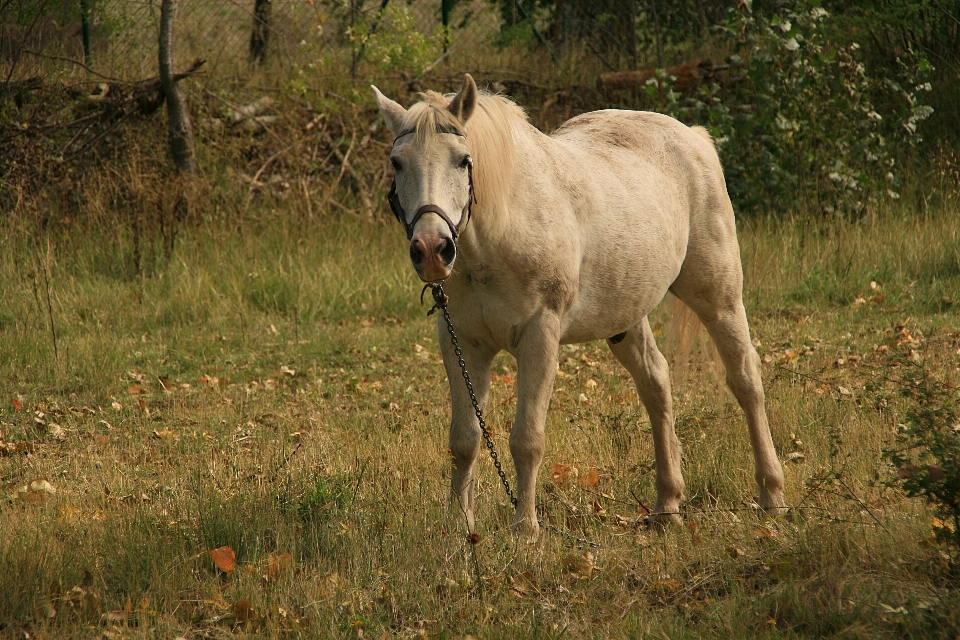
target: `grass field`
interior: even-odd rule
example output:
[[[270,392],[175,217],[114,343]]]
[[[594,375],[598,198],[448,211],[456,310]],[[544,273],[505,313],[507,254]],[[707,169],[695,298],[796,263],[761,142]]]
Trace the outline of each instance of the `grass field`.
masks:
[[[545,520],[602,546],[590,551],[546,530],[537,545],[517,547],[509,531],[510,511],[489,461],[481,463],[478,500],[479,545],[468,544],[463,523],[445,520],[449,461],[446,452],[448,396],[433,319],[425,319],[400,229],[342,220],[302,230],[281,215],[232,230],[205,223],[183,232],[169,261],[141,278],[124,275],[124,240],[101,229],[97,239],[63,230],[31,243],[12,231],[0,243],[0,421],[0,636],[12,637],[469,637],[956,637],[960,630],[960,598],[945,549],[932,542],[933,517],[925,504],[885,485],[895,472],[882,458],[907,408],[895,389],[926,372],[957,382],[960,373],[960,242],[954,210],[924,215],[901,209],[861,223],[798,221],[747,223],[741,229],[747,306],[760,352],[774,439],[787,473],[789,514],[772,520],[752,509],[752,463],[741,413],[715,371],[707,349],[696,349],[675,376],[677,431],[685,446],[685,527],[650,533],[639,522],[654,498],[650,428],[628,378],[601,343],[564,347],[551,407],[540,494]],[[503,355],[497,360],[489,417],[496,443],[509,461],[507,439],[515,403],[515,362]],[[236,564],[222,556],[209,553],[228,545]],[[659,312],[656,325],[662,331],[670,318]]]

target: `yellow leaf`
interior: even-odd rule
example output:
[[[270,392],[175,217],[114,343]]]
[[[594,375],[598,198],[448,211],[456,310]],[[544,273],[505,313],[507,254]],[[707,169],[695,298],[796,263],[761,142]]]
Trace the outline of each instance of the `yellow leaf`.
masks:
[[[561,559],[561,564],[565,570],[577,577],[590,578],[595,567],[593,554],[589,552],[585,552],[582,556],[566,556]]]
[[[271,553],[268,559],[268,566],[267,571],[268,575],[271,579],[275,579],[279,575],[289,569],[293,566],[293,561],[291,555],[288,553],[277,554]]]
[[[675,579],[666,579],[664,580],[660,580],[653,583],[650,588],[651,591],[664,595],[673,593],[679,590],[681,587],[680,583]]]

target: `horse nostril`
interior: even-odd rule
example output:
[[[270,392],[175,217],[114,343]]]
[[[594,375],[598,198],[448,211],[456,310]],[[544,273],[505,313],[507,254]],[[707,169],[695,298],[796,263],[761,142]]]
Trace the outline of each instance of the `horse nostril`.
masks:
[[[409,251],[411,260],[414,265],[419,265],[424,258],[424,253],[422,250],[422,242],[419,240],[415,240],[411,243]]]
[[[452,263],[456,257],[456,245],[452,239],[443,239],[443,240],[438,248],[438,253],[446,266]]]

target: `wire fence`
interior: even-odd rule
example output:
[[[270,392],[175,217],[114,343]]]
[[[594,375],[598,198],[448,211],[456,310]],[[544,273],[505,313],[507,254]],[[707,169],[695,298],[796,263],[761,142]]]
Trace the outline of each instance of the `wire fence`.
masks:
[[[304,69],[326,64],[328,72],[357,77],[372,68],[397,75],[421,76],[451,52],[449,60],[462,64],[478,54],[507,48],[533,54],[553,65],[551,73],[584,65],[598,71],[615,71],[662,64],[669,37],[661,38],[655,0],[554,0],[550,2],[510,0],[194,0],[177,2],[176,55],[181,68],[200,58],[206,61],[204,71],[208,80],[248,76],[254,61],[284,79]],[[48,78],[59,62],[64,70],[72,69],[70,61],[81,61],[98,74],[131,82],[156,75],[161,0],[0,0],[0,82],[35,75]]]
[[[491,44],[502,32],[501,18],[489,0],[461,1],[447,9],[448,0],[376,1],[353,0],[324,2],[317,0],[194,0],[178,3],[175,52],[182,67],[197,57],[206,61],[205,71],[210,78],[244,72],[252,62],[259,62],[283,73],[314,64],[328,52],[349,50],[355,66],[376,55],[400,57],[396,63],[436,60],[453,47],[465,50]],[[135,80],[156,75],[160,0],[80,0],[81,10],[50,10],[47,2],[36,1],[0,3],[0,68],[7,67],[5,75],[28,76],[39,58],[44,60],[81,61],[101,75],[127,80]]]

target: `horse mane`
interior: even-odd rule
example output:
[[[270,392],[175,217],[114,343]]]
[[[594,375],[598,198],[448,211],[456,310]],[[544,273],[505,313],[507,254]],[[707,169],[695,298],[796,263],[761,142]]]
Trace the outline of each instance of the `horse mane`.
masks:
[[[414,129],[419,142],[445,128],[465,131],[466,143],[474,163],[473,173],[475,198],[474,223],[482,225],[487,232],[495,234],[502,230],[507,217],[509,200],[516,164],[516,147],[513,130],[516,123],[527,123],[527,116],[521,107],[506,97],[481,91],[474,112],[465,125],[447,109],[455,94],[443,95],[433,91],[421,93],[422,101],[409,108],[403,129]]]

